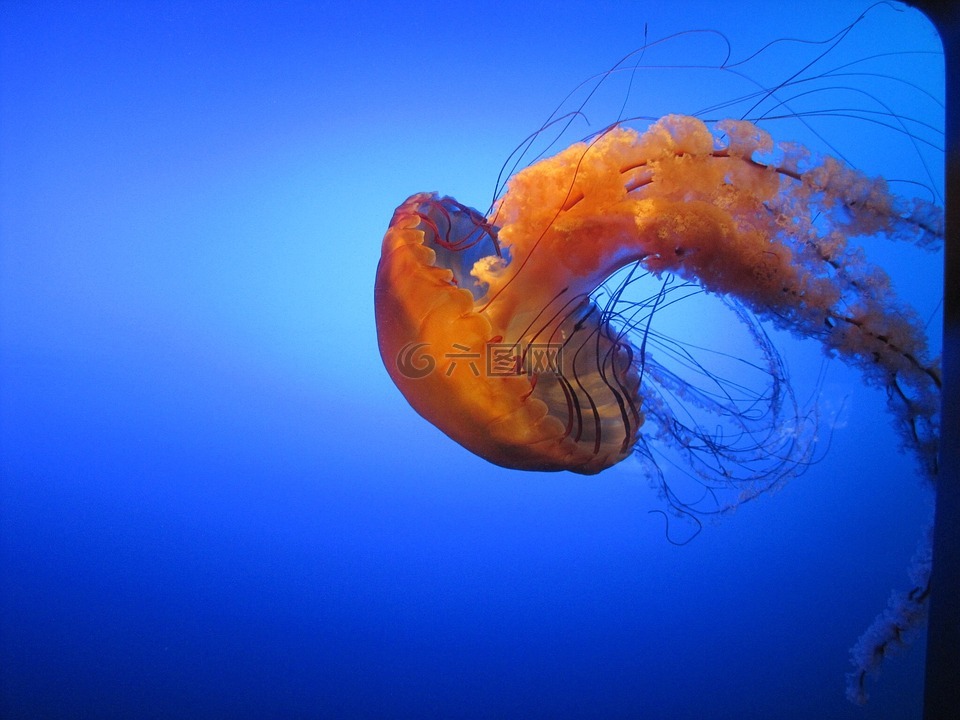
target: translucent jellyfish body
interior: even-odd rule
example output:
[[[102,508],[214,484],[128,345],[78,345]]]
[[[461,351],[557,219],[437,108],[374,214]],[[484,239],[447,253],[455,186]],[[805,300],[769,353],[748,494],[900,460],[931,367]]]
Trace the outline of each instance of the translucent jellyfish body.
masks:
[[[387,371],[413,408],[453,439],[490,461],[509,468],[596,473],[628,457],[648,431],[690,449],[745,464],[763,456],[776,458],[778,467],[802,462],[810,447],[777,431],[784,421],[777,356],[753,324],[758,319],[820,341],[827,351],[861,368],[869,382],[885,387],[905,445],[916,453],[928,475],[935,473],[939,410],[939,369],[926,350],[924,330],[913,312],[895,298],[885,273],[848,244],[851,238],[878,235],[932,249],[942,240],[942,214],[933,204],[897,199],[882,179],[871,179],[832,158],[815,156],[799,146],[775,146],[768,133],[745,121],[721,121],[712,129],[694,117],[667,116],[641,134],[619,125],[516,173],[487,218],[453,200],[428,193],[415,194],[398,208],[384,239],[374,290],[380,351]],[[719,386],[716,393],[693,391],[651,362],[645,347],[647,325],[660,296],[640,309],[621,300],[616,287],[601,300],[597,293],[608,278],[626,267],[632,273],[675,276],[731,301],[762,352],[771,390],[744,403]],[[688,424],[655,398],[664,394],[658,383],[733,426],[742,436],[730,443]],[[769,405],[759,415],[757,401]]]

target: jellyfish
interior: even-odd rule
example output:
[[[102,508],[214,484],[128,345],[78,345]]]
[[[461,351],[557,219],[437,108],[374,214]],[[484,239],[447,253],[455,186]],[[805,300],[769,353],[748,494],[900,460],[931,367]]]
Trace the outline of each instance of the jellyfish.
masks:
[[[870,177],[836,157],[773,138],[767,130],[743,118],[708,122],[690,115],[668,115],[639,130],[621,118],[584,139],[515,172],[486,214],[436,192],[415,193],[396,209],[384,238],[375,283],[375,311],[380,352],[388,374],[413,408],[460,445],[495,464],[511,469],[596,474],[635,455],[654,465],[653,444],[673,445],[705,483],[735,487],[742,502],[788,479],[810,462],[816,439],[816,420],[797,402],[767,326],[819,343],[825,352],[859,369],[865,382],[883,390],[903,448],[915,456],[921,476],[936,478],[941,379],[938,359],[929,350],[922,318],[898,297],[885,271],[871,262],[858,239],[881,238],[935,252],[943,241],[943,213],[934,201],[897,196],[883,178]],[[720,298],[743,330],[742,362],[764,379],[758,387],[747,386],[705,369],[691,346],[665,345],[654,329],[655,316],[669,305],[683,310],[685,296],[696,291]],[[915,589],[897,600],[862,641],[850,697],[863,700],[865,678],[888,647],[921,622],[929,565],[923,556],[916,562]],[[633,293],[642,281],[655,289],[637,300]],[[774,98],[784,85],[765,91]]]
[[[942,238],[942,218],[929,203],[903,201],[890,194],[882,180],[870,179],[831,158],[816,159],[799,146],[775,146],[768,133],[746,121],[718,122],[713,132],[698,118],[668,115],[642,134],[619,125],[517,173],[488,218],[452,199],[426,193],[413,195],[397,209],[384,240],[375,291],[380,349],[389,374],[414,408],[456,441],[496,464],[515,469],[596,473],[629,457],[644,426],[645,408],[640,386],[645,370],[643,342],[631,336],[637,325],[619,309],[597,305],[594,294],[606,280],[624,267],[698,283],[705,291],[735,299],[753,315],[803,336],[816,338],[828,351],[861,367],[868,382],[886,388],[905,445],[917,453],[927,473],[935,474],[939,370],[928,356],[922,322],[894,296],[884,272],[847,247],[848,237],[879,234],[932,250]],[[447,358],[472,357],[473,367],[417,368],[417,351],[428,348]]]

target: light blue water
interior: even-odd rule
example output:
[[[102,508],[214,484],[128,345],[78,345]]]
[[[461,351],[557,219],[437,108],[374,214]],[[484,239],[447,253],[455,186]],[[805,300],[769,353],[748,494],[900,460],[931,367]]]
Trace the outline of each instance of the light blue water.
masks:
[[[680,548],[667,542],[656,496],[630,461],[596,477],[526,474],[490,466],[450,441],[411,410],[382,370],[373,324],[372,285],[382,236],[395,206],[415,190],[438,190],[484,210],[503,160],[577,84],[651,38],[696,28],[722,31],[742,58],[776,37],[827,38],[854,19],[864,6],[844,0],[774,9],[758,3],[582,1],[500,9],[452,4],[174,3],[0,3],[0,574],[0,714],[5,718],[278,718],[349,717],[918,718],[924,642],[889,663],[865,711],[843,698],[849,649],[905,577],[930,506],[910,459],[899,455],[881,394],[838,363],[830,364],[819,402],[836,425],[824,459],[782,491],[748,505]],[[909,145],[863,121],[830,125],[821,117],[815,129],[867,172],[940,184],[936,152],[930,181]],[[737,78],[713,72],[676,74],[663,68],[638,76],[628,100],[635,113],[688,112],[745,91]],[[937,50],[931,29],[913,13],[877,8],[844,47],[851,59],[902,48]],[[908,249],[871,248],[938,334],[939,262]],[[870,92],[917,109],[916,89],[845,77],[819,107],[843,108]],[[658,64],[721,63],[723,45],[700,35],[668,46]],[[813,392],[820,351],[781,338],[800,394]],[[752,68],[768,82],[788,76],[810,57],[787,45],[775,59]],[[937,64],[923,56],[897,56],[902,74],[941,93]],[[786,136],[819,143],[806,129],[791,124]],[[591,128],[610,121],[599,103]]]

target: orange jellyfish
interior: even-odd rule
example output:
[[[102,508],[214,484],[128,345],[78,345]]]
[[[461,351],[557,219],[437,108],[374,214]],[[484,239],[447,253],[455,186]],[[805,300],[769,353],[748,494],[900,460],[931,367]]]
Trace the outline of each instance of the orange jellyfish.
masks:
[[[608,278],[625,267],[663,277],[669,274],[736,301],[746,322],[755,317],[820,342],[829,352],[861,367],[868,381],[886,388],[906,446],[914,450],[929,474],[935,473],[940,371],[927,352],[923,326],[912,311],[897,300],[883,271],[847,246],[849,238],[880,234],[931,249],[942,239],[942,215],[929,203],[901,200],[890,193],[883,180],[869,178],[831,158],[818,158],[798,146],[775,146],[769,134],[747,121],[722,121],[711,129],[695,117],[667,116],[642,133],[618,125],[517,173],[488,217],[451,199],[421,192],[398,207],[384,241],[374,290],[380,351],[390,376],[414,408],[457,442],[494,463],[516,469],[596,473],[630,456],[642,433],[648,411],[644,391],[648,371],[643,332],[651,307],[634,316],[615,302],[600,305],[595,294]],[[715,408],[720,415],[731,408],[721,397]]]
[[[915,311],[897,297],[884,270],[870,262],[857,240],[879,237],[935,251],[943,240],[943,214],[932,201],[898,197],[883,179],[869,177],[838,159],[774,140],[765,129],[742,119],[708,123],[689,115],[669,115],[639,132],[621,121],[515,173],[487,214],[435,193],[416,193],[397,208],[383,241],[374,289],[379,350],[389,375],[416,411],[464,447],[498,465],[525,470],[598,473],[637,453],[652,463],[652,444],[673,445],[705,482],[733,487],[746,499],[798,472],[811,459],[817,424],[797,403],[766,325],[818,341],[827,353],[860,369],[867,383],[884,389],[903,446],[917,458],[923,476],[936,477],[941,380],[938,359],[929,353],[923,324]],[[757,387],[706,370],[692,346],[664,346],[653,327],[654,315],[693,291],[719,296],[742,325],[746,342],[730,361],[763,378]],[[899,599],[860,643],[849,696],[864,700],[864,678],[887,647],[922,621],[928,568],[921,559],[913,591]],[[638,300],[630,294],[641,280],[656,280],[656,290]]]

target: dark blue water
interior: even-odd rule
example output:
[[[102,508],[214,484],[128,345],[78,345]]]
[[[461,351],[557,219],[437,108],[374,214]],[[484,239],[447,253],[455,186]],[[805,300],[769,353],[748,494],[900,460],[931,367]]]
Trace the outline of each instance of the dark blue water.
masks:
[[[818,386],[819,348],[779,337],[800,394],[817,402],[826,423],[821,461],[784,489],[741,508],[681,547],[669,542],[655,492],[630,460],[596,477],[518,473],[494,467],[456,445],[412,412],[384,372],[376,347],[371,290],[382,236],[395,206],[415,190],[438,190],[485,209],[502,161],[578,83],[650,38],[696,27],[726,32],[740,58],[776,37],[826,38],[855,18],[863,5],[835,0],[813,10],[750,3],[549,3],[499,11],[428,3],[325,7],[308,3],[1,3],[0,22],[0,716],[6,718],[324,718],[382,717],[719,718],[915,718],[920,712],[924,640],[889,662],[864,711],[843,698],[849,649],[905,576],[931,506],[911,459],[898,453],[882,393],[836,362]],[[705,108],[709,97],[747,92],[736,78],[715,72],[672,74],[663,64],[723,62],[723,43],[699,36],[635,78],[628,103],[650,115]],[[930,179],[913,151],[862,123],[794,129],[804,142],[828,140],[866,171],[938,185],[937,153]],[[931,326],[936,347],[940,285],[936,256],[870,247]],[[929,28],[915,16],[880,8],[846,49],[855,58],[895,47],[937,49]],[[936,62],[925,56],[900,56],[903,74],[937,90]],[[860,98],[860,78],[843,78],[821,108],[842,108]],[[809,58],[790,47],[758,71],[784,76]],[[581,131],[610,122],[600,105]],[[871,88],[886,98],[910,89]]]

